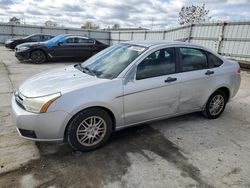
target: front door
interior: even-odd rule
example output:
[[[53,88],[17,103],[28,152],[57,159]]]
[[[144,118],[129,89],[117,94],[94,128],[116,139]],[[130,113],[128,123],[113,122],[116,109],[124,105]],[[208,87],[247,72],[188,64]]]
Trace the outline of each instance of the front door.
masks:
[[[178,107],[179,102],[180,86],[181,81],[179,76],[176,72],[176,63],[175,48],[167,48],[155,51],[138,64],[135,79],[131,81],[124,85],[124,102],[125,124],[127,125],[162,117],[169,115],[175,114]]]
[[[64,58],[75,57],[75,48],[76,44],[75,41],[75,37],[71,36],[67,36],[69,37],[64,38],[52,47],[49,52],[50,54],[53,58]]]

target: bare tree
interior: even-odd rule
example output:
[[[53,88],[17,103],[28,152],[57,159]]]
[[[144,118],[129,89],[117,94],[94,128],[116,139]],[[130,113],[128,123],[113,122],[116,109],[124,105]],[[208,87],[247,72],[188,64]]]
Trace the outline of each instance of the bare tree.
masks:
[[[112,27],[112,29],[119,29],[120,27],[120,25],[116,23],[116,25],[115,23]]]
[[[201,5],[203,6],[193,6],[195,5],[185,7],[185,6],[182,7],[180,12],[179,13],[179,24],[182,25],[186,24],[197,23],[209,20],[212,17],[207,17],[207,16],[209,12],[210,11],[205,9],[205,4]]]
[[[21,23],[19,18],[18,18],[14,16],[15,17],[13,17],[9,19],[9,23],[16,24],[20,24]]]
[[[84,23],[81,27],[83,29],[99,29],[99,25],[94,24],[91,22],[88,21]]]

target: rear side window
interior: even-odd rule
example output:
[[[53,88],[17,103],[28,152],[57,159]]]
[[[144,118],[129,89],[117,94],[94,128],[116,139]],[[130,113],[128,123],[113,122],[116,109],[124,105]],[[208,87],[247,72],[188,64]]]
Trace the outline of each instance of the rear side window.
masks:
[[[223,61],[221,59],[214,55],[209,52],[207,52],[211,65],[211,67],[218,67],[222,65],[223,63]]]
[[[181,69],[182,72],[193,71],[197,70],[206,69],[207,67],[207,58],[205,53],[201,50],[190,48],[180,48],[181,67]]]

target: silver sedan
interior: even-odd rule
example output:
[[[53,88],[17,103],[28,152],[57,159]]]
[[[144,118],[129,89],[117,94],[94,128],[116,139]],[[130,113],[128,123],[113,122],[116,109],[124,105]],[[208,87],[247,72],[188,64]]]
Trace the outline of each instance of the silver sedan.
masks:
[[[240,68],[237,62],[228,60],[203,47],[186,43],[174,42],[131,41],[115,45],[104,50],[82,63],[53,70],[36,75],[25,81],[16,91],[12,99],[12,106],[16,123],[17,129],[21,136],[36,141],[61,141],[65,140],[76,150],[86,151],[98,148],[108,140],[112,132],[124,128],[142,123],[199,111],[208,118],[213,119],[219,117],[223,112],[227,102],[237,93],[240,85]]]

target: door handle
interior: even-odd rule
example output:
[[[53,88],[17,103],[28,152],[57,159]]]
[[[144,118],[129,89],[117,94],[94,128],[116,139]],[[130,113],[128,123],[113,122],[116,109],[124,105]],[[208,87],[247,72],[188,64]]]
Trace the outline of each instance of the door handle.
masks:
[[[165,80],[165,83],[173,82],[177,80],[177,78],[169,77]]]
[[[208,70],[205,74],[205,75],[209,75],[214,74],[214,71]]]

